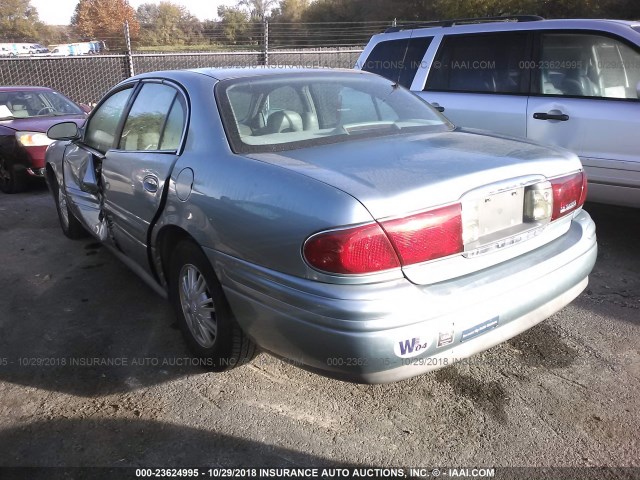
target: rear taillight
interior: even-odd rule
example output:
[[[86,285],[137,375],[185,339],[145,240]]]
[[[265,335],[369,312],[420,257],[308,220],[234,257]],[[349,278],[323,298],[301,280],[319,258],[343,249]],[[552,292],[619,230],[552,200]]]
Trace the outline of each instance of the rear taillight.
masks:
[[[587,179],[584,172],[578,172],[578,173],[554,179],[550,181],[553,191],[553,205],[552,220],[555,220],[574,211],[583,205],[586,199],[587,189]]]
[[[377,223],[357,227],[320,233],[309,238],[305,243],[303,250],[306,261],[312,266],[323,271],[342,274],[361,274],[375,272],[400,267],[398,258],[389,240],[379,225]]]
[[[454,204],[407,217],[383,222],[381,224],[396,250],[403,266],[427,261],[463,252],[461,208],[461,204]]]
[[[314,235],[307,240],[303,248],[304,259],[313,267],[326,272],[344,274],[360,274],[376,272],[427,261],[463,252],[462,233],[461,204],[455,204],[406,217],[347,229],[324,232]]]

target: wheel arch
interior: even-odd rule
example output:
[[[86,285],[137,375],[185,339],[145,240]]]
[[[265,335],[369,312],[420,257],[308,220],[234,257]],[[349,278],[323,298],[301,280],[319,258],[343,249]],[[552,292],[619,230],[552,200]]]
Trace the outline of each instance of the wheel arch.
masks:
[[[153,264],[155,265],[157,274],[161,284],[166,290],[168,287],[168,273],[170,268],[171,254],[180,241],[190,241],[199,246],[198,242],[186,230],[179,226],[171,224],[161,227],[156,236],[154,247],[151,252]]]

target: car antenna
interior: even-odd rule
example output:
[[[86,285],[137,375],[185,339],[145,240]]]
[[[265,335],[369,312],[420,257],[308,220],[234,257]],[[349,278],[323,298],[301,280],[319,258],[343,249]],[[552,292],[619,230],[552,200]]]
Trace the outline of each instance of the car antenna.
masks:
[[[413,32],[412,32],[410,36],[408,37],[407,41],[402,60],[400,64],[401,68],[398,71],[398,75],[397,79],[393,85],[393,88],[396,89],[400,86],[400,79],[403,72],[404,67],[404,63],[408,54],[409,44],[411,40]]]

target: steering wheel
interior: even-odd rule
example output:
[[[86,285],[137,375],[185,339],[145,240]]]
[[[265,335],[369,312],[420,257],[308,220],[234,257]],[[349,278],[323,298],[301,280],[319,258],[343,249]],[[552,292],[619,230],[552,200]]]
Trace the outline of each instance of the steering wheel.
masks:
[[[36,116],[43,114],[41,113],[51,112],[55,112],[55,110],[54,108],[49,106],[46,106],[42,108],[36,113]]]

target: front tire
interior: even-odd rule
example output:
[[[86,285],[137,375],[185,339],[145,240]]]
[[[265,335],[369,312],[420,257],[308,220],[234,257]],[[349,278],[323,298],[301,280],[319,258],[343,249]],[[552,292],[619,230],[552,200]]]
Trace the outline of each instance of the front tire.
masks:
[[[66,196],[55,180],[52,183],[52,192],[56,205],[60,225],[64,235],[73,240],[84,238],[88,234],[80,222],[69,209]]]
[[[202,360],[202,365],[213,371],[224,371],[249,362],[256,356],[256,346],[246,335],[236,323],[221,286],[209,261],[201,249],[191,241],[182,241],[176,247],[171,258],[169,273],[169,297],[176,314],[180,328],[187,344],[195,356]]]
[[[18,193],[24,191],[27,185],[27,179],[25,174],[17,169],[15,165],[11,165],[6,159],[5,157],[0,156],[0,190],[5,193],[10,194]]]

